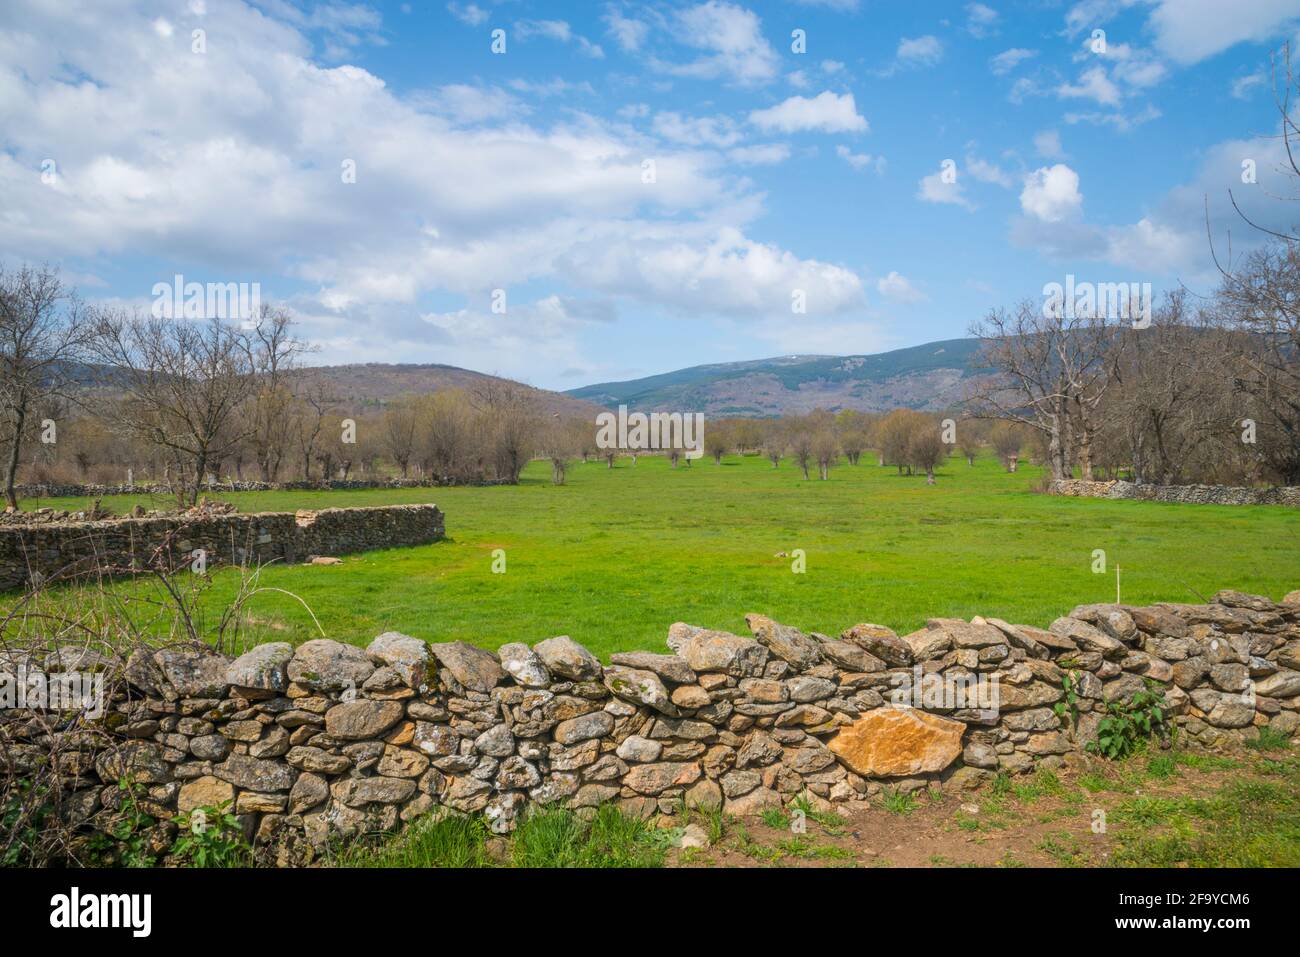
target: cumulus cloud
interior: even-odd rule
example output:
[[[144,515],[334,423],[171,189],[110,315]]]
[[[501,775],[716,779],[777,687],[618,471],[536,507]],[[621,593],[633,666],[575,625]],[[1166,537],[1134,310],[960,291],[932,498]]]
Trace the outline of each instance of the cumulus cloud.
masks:
[[[304,322],[303,333],[325,344],[321,359],[430,358],[520,373],[552,332],[556,359],[574,367],[577,329],[599,319],[567,294],[547,303],[551,290],[566,289],[702,316],[788,314],[791,287],[806,289],[812,315],[832,315],[862,302],[861,282],[852,270],[747,238],[744,226],[762,211],[761,195],[714,150],[700,150],[575,111],[543,125],[498,87],[463,82],[416,95],[395,92],[379,77],[357,66],[323,67],[312,59],[313,43],[298,25],[235,2],[210,5],[205,23],[210,35],[239,36],[238,44],[210,44],[203,58],[190,54],[187,30],[165,37],[151,29],[152,16],[88,0],[70,0],[57,11],[34,5],[24,10],[23,43],[0,14],[0,195],[0,258],[74,261],[119,256],[188,264],[197,281],[260,281],[265,297],[288,298]],[[724,144],[732,137],[725,122],[700,125],[683,115],[663,130]],[[512,320],[476,327],[493,288],[509,290]],[[482,331],[482,363],[456,323]],[[42,184],[39,164],[49,156],[58,162],[58,181]],[[655,182],[643,182],[643,161],[655,159]],[[533,350],[511,351],[520,336],[529,338]]]
[[[749,119],[751,123],[765,130],[778,130],[783,132],[816,131],[831,133],[854,132],[865,132],[870,128],[867,120],[858,113],[853,93],[836,94],[826,91],[814,97],[792,96],[776,106],[751,112]]]
[[[878,292],[885,298],[899,302],[912,303],[923,301],[926,297],[915,287],[911,281],[896,271],[891,271],[886,276],[879,279],[876,284]]]
[[[1054,223],[1076,217],[1081,211],[1083,198],[1079,190],[1079,175],[1067,165],[1059,163],[1050,167],[1042,167],[1030,173],[1026,180],[1020,197],[1021,207],[1026,214],[1043,222]]]

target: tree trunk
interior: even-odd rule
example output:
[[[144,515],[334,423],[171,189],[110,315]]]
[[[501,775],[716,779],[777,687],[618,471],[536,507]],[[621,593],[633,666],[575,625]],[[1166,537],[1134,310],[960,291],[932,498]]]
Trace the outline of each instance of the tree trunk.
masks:
[[[20,456],[21,440],[26,418],[26,399],[20,399],[15,408],[14,430],[7,460],[5,464],[4,488],[7,507],[18,509],[15,487],[17,469]]]
[[[933,467],[927,467],[926,474],[926,484],[931,486],[936,484],[935,476]]]

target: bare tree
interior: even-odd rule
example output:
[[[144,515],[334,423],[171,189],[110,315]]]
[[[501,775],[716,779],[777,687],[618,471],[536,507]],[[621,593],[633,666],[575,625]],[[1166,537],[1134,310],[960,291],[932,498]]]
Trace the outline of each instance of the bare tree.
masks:
[[[823,429],[813,437],[812,446],[812,454],[818,465],[819,477],[823,481],[828,479],[830,469],[837,459],[839,452],[839,444],[833,432],[828,429]]]
[[[1049,462],[1053,479],[1069,478],[1071,461],[1076,452],[1085,478],[1091,478],[1091,445],[1099,425],[1095,412],[1113,378],[1114,329],[1103,311],[1076,311],[1070,303],[1057,308],[1045,308],[1025,299],[1012,313],[996,309],[971,327],[971,333],[983,341],[979,361],[999,374],[979,380],[967,403],[973,415],[1020,423],[1043,433],[1048,438]]]
[[[39,268],[24,266],[13,272],[0,271],[0,448],[3,452],[4,497],[8,508],[17,509],[15,486],[22,443],[33,425],[33,414],[49,402],[70,396],[78,363],[85,357],[90,328],[87,314],[75,293],[63,284],[57,271],[47,266]]]
[[[919,429],[913,432],[908,443],[908,460],[917,467],[925,469],[927,485],[935,485],[935,467],[946,458],[948,450],[935,426],[932,423],[930,428]]]
[[[194,321],[125,315],[120,312],[102,312],[96,325],[95,352],[110,369],[114,383],[125,395],[119,415],[122,427],[167,454],[176,470],[179,498],[194,505],[207,473],[249,435],[252,426],[235,418],[258,384],[254,353],[246,333],[217,319]]]

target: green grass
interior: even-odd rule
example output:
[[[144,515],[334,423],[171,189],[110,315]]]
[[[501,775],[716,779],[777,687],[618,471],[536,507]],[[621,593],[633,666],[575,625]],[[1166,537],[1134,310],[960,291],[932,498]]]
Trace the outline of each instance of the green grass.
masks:
[[[566,633],[604,657],[621,648],[662,650],[667,627],[677,620],[744,633],[743,614],[756,610],[799,627],[833,634],[858,621],[876,621],[905,633],[931,617],[989,615],[1043,627],[1077,603],[1114,600],[1114,564],[1122,565],[1125,602],[1192,601],[1226,586],[1279,597],[1300,582],[1300,542],[1293,533],[1294,513],[1284,508],[1205,506],[1052,497],[1031,492],[1041,473],[1033,467],[1009,476],[987,455],[972,468],[956,457],[941,466],[936,487],[871,464],[837,466],[828,481],[804,481],[790,460],[774,470],[764,458],[729,456],[720,467],[707,458],[674,470],[657,457],[573,466],[567,486],[551,486],[546,463],[531,463],[518,487],[236,493],[225,496],[245,512],[434,501],[446,511],[447,542],[351,556],[340,566],[267,567],[261,583],[298,594],[314,611],[329,636],[363,645],[384,630],[397,630],[433,641],[468,640],[489,648]],[[308,613],[288,595],[267,591],[247,606],[265,639],[300,641],[317,636]],[[218,569],[203,602],[202,623],[210,628],[236,591],[236,571]],[[118,512],[157,499],[122,496],[104,500]],[[791,573],[792,558],[774,556],[796,549],[806,552],[807,573]],[[1092,551],[1107,551],[1108,573],[1091,573]],[[491,574],[492,551],[506,550],[507,573]],[[22,504],[83,508],[86,500],[56,499]],[[139,584],[113,585],[127,594]]]
[[[1111,817],[1118,822],[1133,825],[1120,832],[1120,846],[1111,860],[1114,866],[1190,867],[1300,867],[1300,768],[1291,764],[1283,781],[1244,780],[1232,782],[1208,798],[1158,799],[1139,797],[1123,802]]]
[[[389,868],[467,868],[503,866],[522,868],[642,868],[663,866],[669,846],[678,835],[671,829],[657,829],[648,823],[623,814],[617,807],[608,804],[599,808],[591,821],[584,821],[571,811],[557,808],[536,811],[524,817],[506,841],[507,849],[502,859],[493,858],[488,849],[489,833],[481,817],[453,815],[440,818],[429,816],[413,822],[404,831],[375,846],[352,844],[336,861],[337,866]]]

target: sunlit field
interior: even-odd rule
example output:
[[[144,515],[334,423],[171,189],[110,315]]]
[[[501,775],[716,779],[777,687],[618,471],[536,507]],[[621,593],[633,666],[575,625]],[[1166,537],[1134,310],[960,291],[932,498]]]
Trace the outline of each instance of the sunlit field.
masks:
[[[243,493],[226,496],[246,512],[434,501],[446,512],[447,540],[434,545],[345,556],[341,566],[264,567],[259,583],[290,591],[309,605],[328,637],[365,645],[380,631],[396,630],[433,641],[466,640],[489,648],[566,633],[604,657],[623,649],[662,649],[668,625],[677,620],[745,633],[744,613],[758,611],[805,629],[833,634],[858,621],[872,621],[908,632],[930,617],[988,615],[1044,627],[1076,603],[1115,600],[1115,565],[1121,566],[1123,602],[1200,601],[1226,586],[1277,598],[1300,585],[1300,517],[1285,508],[1205,506],[1063,498],[1036,493],[1041,471],[1030,466],[1008,475],[991,456],[970,467],[958,456],[941,466],[936,486],[876,464],[839,465],[825,481],[805,480],[791,460],[776,468],[758,456],[730,456],[717,466],[709,458],[673,470],[663,458],[575,464],[564,487],[551,485],[549,463],[533,462],[518,487]],[[320,636],[309,614],[293,597],[270,591],[257,594],[246,607],[258,638],[298,641]],[[210,628],[238,588],[239,571],[219,569],[201,600],[203,623]],[[115,497],[104,502],[120,513],[136,503],[166,505],[143,497]],[[24,507],[87,505],[82,499],[26,501]],[[1095,549],[1106,551],[1106,572],[1093,573]],[[495,549],[505,550],[506,571],[492,573]],[[805,554],[806,572],[792,571],[797,549]],[[123,581],[111,587],[125,594],[141,586]]]

